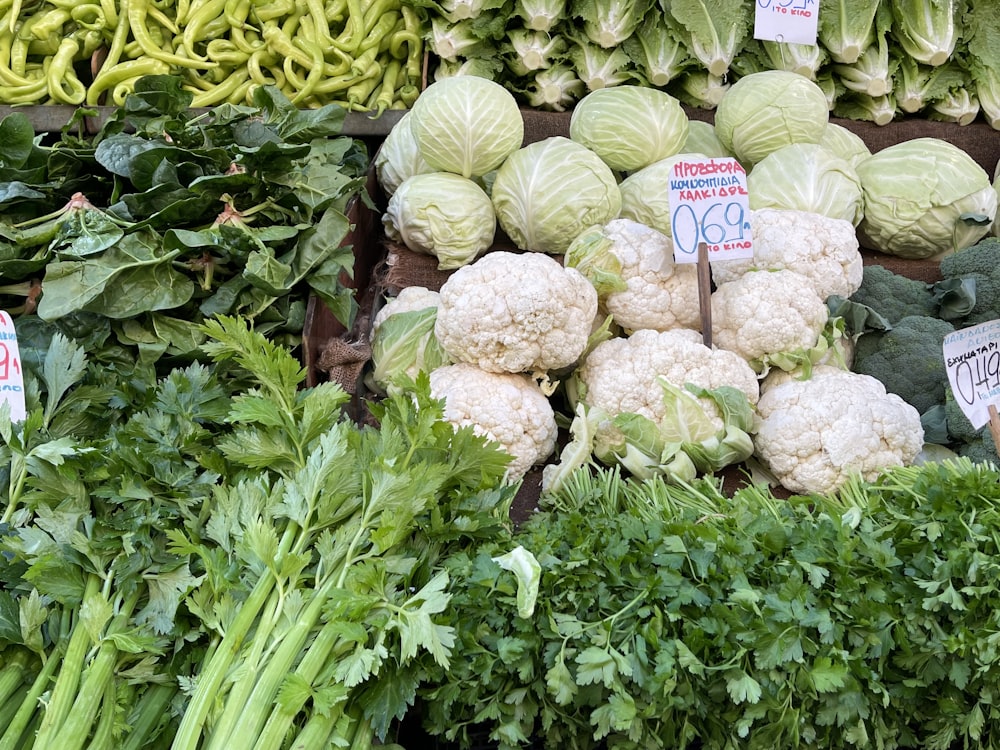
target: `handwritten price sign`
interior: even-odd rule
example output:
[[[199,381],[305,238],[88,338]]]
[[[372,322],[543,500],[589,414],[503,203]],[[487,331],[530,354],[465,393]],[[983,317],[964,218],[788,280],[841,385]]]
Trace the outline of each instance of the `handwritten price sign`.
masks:
[[[989,405],[1000,404],[1000,319],[949,333],[944,340],[943,351],[949,382],[953,393],[964,414],[978,430],[989,422]]]
[[[754,38],[785,43],[795,43],[815,46],[817,40],[818,12],[816,0],[756,0],[755,10]]]
[[[669,200],[675,263],[698,262],[698,244],[706,243],[710,261],[753,257],[745,169],[733,158],[717,158],[679,161],[672,166],[669,189]]]
[[[8,313],[0,310],[0,399],[9,403],[12,423],[22,421],[26,418],[26,410],[24,394],[23,376],[16,333],[14,328],[13,321]]]

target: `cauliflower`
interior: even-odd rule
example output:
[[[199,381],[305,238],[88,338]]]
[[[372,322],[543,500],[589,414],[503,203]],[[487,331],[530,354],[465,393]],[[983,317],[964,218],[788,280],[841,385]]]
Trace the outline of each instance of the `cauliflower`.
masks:
[[[598,308],[597,291],[578,270],[563,267],[558,260],[546,254],[493,251],[471,264],[455,271],[442,285],[435,332],[442,346],[456,362],[466,362],[491,372],[546,372],[574,365],[586,349]]]
[[[919,413],[898,396],[888,393],[878,379],[830,366],[816,366],[808,380],[790,379],[767,388],[759,399],[753,429],[754,453],[785,488],[794,493],[832,494],[853,474],[871,482],[884,468],[911,464],[923,448],[924,434]]]
[[[618,218],[584,233],[573,242],[564,259],[565,265],[576,267],[588,277],[602,295],[605,308],[619,326],[627,332],[643,329],[662,331],[677,328],[700,329],[698,278],[696,264],[675,264],[673,257],[673,245],[671,237],[632,219]],[[601,272],[613,277],[615,284],[602,284]]]
[[[722,386],[732,386],[743,392],[751,404],[756,404],[759,396],[759,383],[756,372],[739,356],[723,349],[712,349],[703,344],[701,334],[689,329],[678,329],[662,332],[646,329],[635,332],[627,338],[616,337],[597,345],[576,371],[578,398],[591,406],[597,406],[612,414],[627,412],[640,414],[659,422],[665,411],[661,389],[657,385],[657,378],[662,376],[670,383],[682,387],[689,382],[711,391]],[[709,399],[700,399],[715,424],[721,428],[723,420]]]
[[[434,328],[440,298],[437,292],[421,286],[409,286],[400,290],[396,297],[388,299],[373,319],[370,339],[372,366],[367,383],[372,390],[390,394],[405,387],[422,371],[429,372],[452,361],[435,337]]]
[[[711,472],[749,457],[753,449],[749,433],[758,396],[758,377],[745,361],[733,353],[704,346],[699,333],[685,328],[668,331],[639,330],[627,338],[616,338],[600,343],[590,352],[573,377],[579,402],[570,429],[572,439],[561,451],[559,463],[546,467],[543,473],[543,492],[557,491],[576,468],[591,463],[594,457],[607,464],[620,464],[636,476],[647,477],[659,474],[691,480],[701,471]]]
[[[385,303],[374,316],[372,323],[372,334],[375,335],[382,324],[390,315],[423,310],[429,308],[437,308],[440,303],[440,296],[438,292],[422,286],[409,286],[401,289],[395,297],[387,298]]]
[[[531,467],[547,459],[554,452],[558,430],[552,406],[540,387],[531,377],[521,374],[487,372],[471,364],[459,363],[437,368],[430,373],[431,396],[445,401],[444,418],[456,427],[471,426],[475,432],[501,445],[513,458],[507,469],[507,477],[514,480],[523,477]]]
[[[751,211],[750,218],[754,256],[748,259],[719,261],[712,264],[712,276],[716,284],[720,285],[738,278],[749,270],[771,270],[786,269],[795,271],[810,279],[820,299],[825,300],[832,295],[848,298],[862,285],[863,262],[855,228],[851,222],[801,210],[768,208]]]
[[[786,370],[817,361],[830,346],[824,334],[829,316],[829,309],[808,278],[792,270],[752,270],[733,280],[721,284],[711,295],[712,342],[719,347],[736,353],[748,361],[757,372],[765,373],[772,364]]]

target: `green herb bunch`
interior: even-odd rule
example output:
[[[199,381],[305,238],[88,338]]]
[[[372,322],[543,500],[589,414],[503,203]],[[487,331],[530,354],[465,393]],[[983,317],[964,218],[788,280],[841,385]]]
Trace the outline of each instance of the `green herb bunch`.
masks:
[[[463,550],[443,563],[450,579],[452,625],[457,637],[449,670],[430,668],[420,695],[426,731],[466,747],[482,746],[483,738],[503,750],[527,746],[550,748],[915,748],[1000,747],[996,686],[1000,670],[995,636],[1000,596],[995,585],[1000,549],[1000,469],[962,459],[891,470],[877,482],[852,481],[838,496],[776,498],[763,486],[746,487],[729,497],[715,478],[684,484],[625,479],[614,469],[580,471],[507,541],[491,541],[477,551]],[[534,609],[527,616],[517,603],[526,581],[497,562],[513,542],[531,553],[540,568]]]
[[[13,425],[0,406],[3,534],[0,538],[0,749],[135,750],[146,747],[205,748],[363,747],[390,735],[413,701],[420,674],[416,657],[426,651],[442,669],[449,665],[454,632],[439,621],[449,602],[447,574],[433,565],[473,540],[503,533],[516,487],[502,483],[508,458],[496,445],[446,423],[424,377],[414,393],[372,406],[379,426],[359,426],[342,414],[348,395],[334,382],[304,389],[305,371],[288,349],[271,341],[242,318],[223,316],[203,324],[205,359],[156,378],[150,365],[120,370],[113,379],[87,359],[80,346],[58,333],[27,374],[29,417]]]
[[[118,348],[149,361],[165,358],[163,371],[197,357],[204,337],[197,324],[216,315],[237,315],[253,320],[257,330],[289,346],[298,345],[310,294],[318,296],[347,327],[357,311],[353,294],[344,282],[353,269],[352,248],[344,246],[351,224],[344,211],[361,192],[369,159],[363,142],[341,135],[346,110],[335,105],[300,111],[275,87],[260,87],[251,105],[224,105],[202,113],[191,109],[192,95],[176,76],[150,76],[139,80],[123,106],[114,109],[93,136],[83,133],[97,110],[80,108],[55,142],[35,135],[29,119],[17,110],[0,120],[0,306],[18,316],[18,327],[46,325],[74,338],[83,331],[91,359]]]

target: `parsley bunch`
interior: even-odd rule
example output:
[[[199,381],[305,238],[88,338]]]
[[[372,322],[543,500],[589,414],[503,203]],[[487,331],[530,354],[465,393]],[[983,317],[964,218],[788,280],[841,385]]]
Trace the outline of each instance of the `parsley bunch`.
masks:
[[[430,667],[421,693],[425,729],[467,748],[488,739],[503,750],[534,744],[546,748],[701,748],[998,747],[1000,724],[993,704],[1000,665],[994,641],[1000,597],[994,584],[1000,552],[1000,469],[960,460],[891,470],[877,482],[854,481],[835,497],[810,496],[779,500],[761,485],[738,490],[731,498],[712,477],[688,485],[624,478],[613,468],[579,472],[507,541],[491,541],[477,551],[464,550],[444,561],[453,605],[448,609],[457,638],[449,670]],[[496,562],[512,543],[521,545],[537,559],[541,572],[533,613],[519,617],[518,596],[525,582]]]

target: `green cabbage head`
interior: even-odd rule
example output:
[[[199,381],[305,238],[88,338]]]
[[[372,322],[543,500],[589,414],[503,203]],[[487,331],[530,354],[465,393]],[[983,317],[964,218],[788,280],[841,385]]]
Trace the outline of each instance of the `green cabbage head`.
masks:
[[[457,75],[437,80],[423,91],[412,105],[410,126],[423,159],[436,170],[451,172],[467,177],[481,176],[496,168],[512,153],[522,146],[524,125],[519,107],[512,93],[496,82],[474,75]]]
[[[688,118],[679,101],[665,92],[651,87],[632,85],[620,85],[592,91],[582,98],[573,109],[569,125],[569,135],[571,139],[586,146],[599,155],[613,170],[632,171],[681,151],[688,134]]]
[[[454,269],[472,262],[489,248],[493,242],[496,228],[496,218],[490,198],[482,188],[472,180],[450,172],[430,172],[410,176],[403,181],[389,199],[381,221],[388,239],[402,242],[412,251],[435,256],[438,260],[438,268],[444,270]]]
[[[752,209],[769,208],[800,210],[849,221],[856,227],[862,218],[862,193],[860,180],[854,167],[847,161],[820,144],[797,143],[785,146],[770,154],[754,166],[747,178],[749,204]]]
[[[735,82],[718,103],[714,119],[716,133],[723,146],[730,150],[743,165],[749,168],[780,147],[794,143],[818,143],[822,137],[829,119],[829,108],[826,96],[818,84],[797,73],[781,70],[765,70],[746,75]]]
[[[921,137],[886,147],[860,163],[857,169],[862,188],[864,217],[858,227],[863,245],[887,254],[910,259],[926,259],[951,253],[973,244],[987,234],[997,212],[997,193],[986,170],[962,149],[942,139],[931,137]]]
[[[621,195],[614,172],[598,155],[583,145],[563,136],[551,136],[523,147],[510,156],[498,169],[492,187],[491,196],[499,225],[519,249],[563,255],[577,235],[596,224],[604,224],[618,216],[622,202]]]

